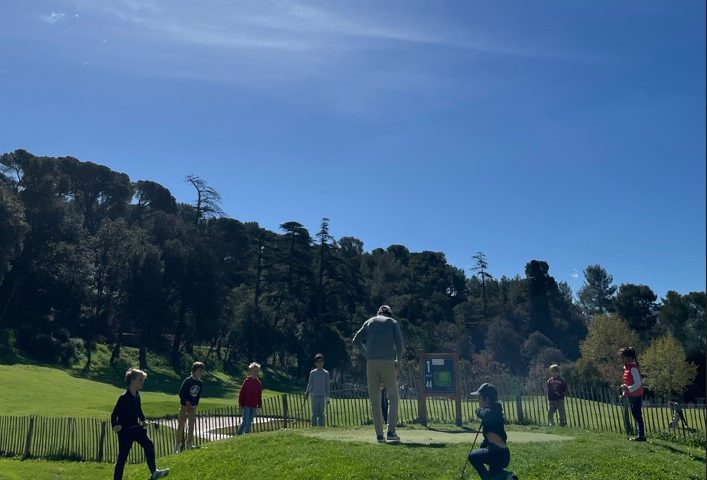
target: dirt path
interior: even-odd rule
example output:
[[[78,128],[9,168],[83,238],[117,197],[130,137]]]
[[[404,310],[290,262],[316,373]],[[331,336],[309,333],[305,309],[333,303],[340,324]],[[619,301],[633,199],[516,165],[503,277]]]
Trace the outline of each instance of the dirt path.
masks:
[[[220,417],[207,417],[201,416],[196,419],[195,437],[210,441],[222,440],[233,437],[236,429],[240,424],[241,417],[224,416]],[[276,421],[281,423],[282,419],[269,417],[255,417],[252,423],[260,425]],[[177,424],[177,419],[161,419],[156,421],[159,425],[171,428],[176,430]]]

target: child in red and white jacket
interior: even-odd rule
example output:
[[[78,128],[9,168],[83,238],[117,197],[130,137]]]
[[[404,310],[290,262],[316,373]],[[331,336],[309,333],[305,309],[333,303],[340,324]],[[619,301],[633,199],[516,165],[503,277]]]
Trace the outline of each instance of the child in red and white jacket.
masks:
[[[556,364],[552,364],[549,369],[551,376],[547,381],[548,415],[548,424],[553,427],[554,423],[554,416],[555,412],[559,412],[559,425],[563,427],[567,425],[564,401],[568,389],[566,381],[560,376],[560,367]]]
[[[259,378],[260,364],[254,362],[249,365],[249,373],[242,385],[239,394],[239,405],[243,412],[241,423],[236,433],[238,435],[245,433],[250,433],[252,422],[258,408],[262,408],[262,386]]]
[[[646,441],[642,411],[642,397],[644,392],[641,375],[636,356],[635,348],[631,347],[620,349],[619,356],[624,366],[621,389],[623,397],[627,397],[629,401],[632,415],[635,420],[637,425],[638,435],[630,440],[643,442]]]

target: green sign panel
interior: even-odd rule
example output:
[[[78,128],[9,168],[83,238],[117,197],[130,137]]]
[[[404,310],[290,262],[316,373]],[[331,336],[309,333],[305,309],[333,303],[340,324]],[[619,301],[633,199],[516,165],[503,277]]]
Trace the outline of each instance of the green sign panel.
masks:
[[[424,371],[424,389],[427,394],[442,393],[451,394],[456,392],[456,384],[454,362],[452,357],[441,358],[427,357],[423,365]]]

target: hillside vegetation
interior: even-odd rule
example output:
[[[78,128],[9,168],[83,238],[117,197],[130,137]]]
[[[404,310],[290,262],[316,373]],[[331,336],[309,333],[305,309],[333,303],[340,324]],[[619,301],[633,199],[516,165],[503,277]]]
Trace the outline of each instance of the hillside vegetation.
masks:
[[[414,363],[416,350],[449,351],[456,349],[480,377],[501,372],[520,377],[546,377],[548,364],[561,363],[567,379],[616,387],[619,377],[616,354],[618,347],[636,346],[652,394],[705,398],[705,292],[668,292],[660,299],[647,284],[614,284],[612,275],[599,264],[584,268],[584,285],[576,292],[552,275],[551,265],[540,257],[514,268],[524,274],[510,278],[494,271],[494,259],[469,247],[470,271],[451,265],[442,251],[415,252],[401,244],[365,251],[363,242],[350,234],[335,238],[330,227],[337,219],[323,218],[316,232],[311,232],[295,219],[284,219],[276,231],[226,216],[220,206],[221,196],[206,180],[190,174],[184,178],[195,199],[192,203],[177,200],[167,188],[150,179],[133,179],[106,166],[69,157],[44,157],[20,150],[0,155],[0,340],[12,334],[19,349],[40,362],[71,365],[79,356],[91,376],[96,343],[109,344],[114,363],[127,345],[138,348],[137,365],[151,369],[150,351],[168,358],[174,372],[184,372],[183,358],[201,344],[231,372],[254,360],[302,379],[315,352],[325,353],[328,367],[361,378],[364,364],[351,348],[351,336],[381,304],[389,304],[402,329],[409,350],[404,362]]]

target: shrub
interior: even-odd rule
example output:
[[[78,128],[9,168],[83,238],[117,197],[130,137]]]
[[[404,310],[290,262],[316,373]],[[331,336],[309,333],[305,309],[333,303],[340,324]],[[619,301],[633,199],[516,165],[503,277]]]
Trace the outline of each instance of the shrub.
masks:
[[[68,366],[77,358],[78,354],[84,347],[83,340],[76,338],[70,338],[68,330],[63,328],[55,331],[52,335],[45,333],[38,333],[36,328],[30,324],[22,324],[17,331],[17,347],[30,356],[40,361],[48,363],[53,363],[58,362],[64,365]]]
[[[29,352],[34,339],[37,334],[36,327],[30,324],[21,324],[17,330],[16,343],[17,347],[24,351]]]
[[[70,338],[70,342],[74,347],[75,351],[79,354],[84,352],[85,350],[85,343],[83,339],[81,338],[75,337]],[[94,348],[95,350],[95,346],[94,344]]]
[[[68,343],[70,338],[70,333],[68,329],[64,328],[60,328],[60,329],[55,330],[52,335],[59,343]]]
[[[63,448],[55,448],[49,452],[49,453],[42,457],[43,459],[51,461],[63,461],[80,462],[84,460],[80,453],[73,452]]]
[[[55,359],[57,361],[63,365],[68,366],[77,358],[78,352],[76,347],[76,343],[71,341],[76,339],[67,339],[67,342],[60,342],[57,340]]]
[[[56,360],[57,348],[58,342],[49,334],[40,333],[34,337],[30,345],[30,347],[27,353],[44,362],[51,363]]]

